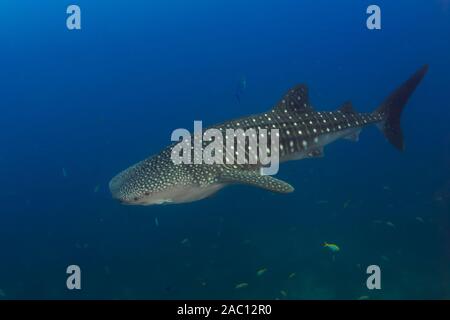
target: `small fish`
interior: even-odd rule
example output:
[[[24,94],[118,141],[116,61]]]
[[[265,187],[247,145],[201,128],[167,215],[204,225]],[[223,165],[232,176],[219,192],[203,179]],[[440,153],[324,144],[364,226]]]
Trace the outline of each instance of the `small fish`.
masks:
[[[244,75],[241,79],[241,85],[242,89],[243,89],[245,90],[247,86],[247,81],[245,76]]]
[[[391,188],[388,186],[383,186],[383,190],[387,191],[391,191]]]
[[[330,244],[326,242],[325,242],[323,246],[329,249],[333,252],[337,252],[340,251],[339,245],[338,247],[336,244]]]
[[[163,289],[166,294],[171,294],[175,291],[177,290],[171,285],[168,285],[163,288],[165,289]]]
[[[240,289],[248,287],[248,283],[244,282],[242,283],[240,283],[235,286],[235,289]]]
[[[180,242],[182,246],[183,245],[188,246],[190,243],[189,239],[187,238],[184,239]]]
[[[99,191],[100,187],[100,185],[96,185],[94,189],[94,193],[97,193]]]
[[[157,217],[154,218],[156,219],[154,219],[156,227],[159,227],[159,221]]]
[[[1,289],[0,290],[0,297],[6,297],[6,296],[5,292]]]
[[[422,218],[418,216],[418,217],[415,218],[418,222],[423,223],[424,223],[424,222],[423,218]]]
[[[395,228],[395,226],[392,222],[388,221],[387,220],[386,225],[390,227]]]
[[[68,177],[67,176],[67,172],[65,168],[62,168],[62,173],[64,178]]]
[[[350,200],[346,201],[343,205],[343,207],[344,209],[348,207],[351,201],[352,200]]]
[[[326,200],[320,200],[315,203],[319,205],[323,204],[326,204],[330,201]]]
[[[381,259],[387,262],[391,261],[390,260],[387,256],[383,255],[382,254]]]
[[[288,296],[287,295],[287,292],[284,290],[280,290],[281,295],[284,297]]]
[[[294,272],[290,274],[288,278],[290,279],[295,277],[296,275],[296,273]]]
[[[358,297],[357,300],[368,300],[369,298],[369,296],[365,295]]]
[[[256,276],[262,276],[267,270],[267,268],[261,268],[263,269],[259,269],[256,274],[258,275]]]

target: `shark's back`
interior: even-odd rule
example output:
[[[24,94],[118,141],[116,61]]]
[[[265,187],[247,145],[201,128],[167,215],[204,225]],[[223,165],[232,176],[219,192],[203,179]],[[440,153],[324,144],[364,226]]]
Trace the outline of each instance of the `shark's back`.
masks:
[[[307,86],[302,84],[293,88],[270,110],[266,112],[228,121],[211,127],[218,129],[223,133],[225,141],[229,139],[235,139],[235,137],[226,134],[227,129],[253,130],[258,134],[263,128],[267,132],[268,146],[274,134],[279,142],[279,161],[284,161],[300,159],[307,157],[317,157],[323,154],[323,146],[339,138],[355,139],[362,126],[382,121],[382,115],[371,113],[362,114],[355,111],[350,103],[346,103],[337,111],[316,112],[309,103]],[[240,149],[246,152],[246,157],[251,157],[256,150],[251,150],[248,145],[241,147],[237,141],[235,147],[235,154]]]

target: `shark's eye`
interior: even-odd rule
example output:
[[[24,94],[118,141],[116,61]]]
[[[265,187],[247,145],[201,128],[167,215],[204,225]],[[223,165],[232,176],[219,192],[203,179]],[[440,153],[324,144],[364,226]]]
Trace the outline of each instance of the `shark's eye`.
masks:
[[[134,197],[134,201],[138,201],[140,199],[138,197]]]

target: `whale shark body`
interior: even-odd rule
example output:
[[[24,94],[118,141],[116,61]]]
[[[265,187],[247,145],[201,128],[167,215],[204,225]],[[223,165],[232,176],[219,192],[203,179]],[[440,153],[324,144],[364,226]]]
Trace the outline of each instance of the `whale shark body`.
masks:
[[[322,157],[324,146],[342,138],[357,141],[360,132],[364,127],[375,124],[395,148],[403,151],[404,145],[400,122],[402,112],[409,98],[428,70],[428,65],[421,68],[389,96],[385,100],[376,110],[370,113],[357,113],[349,101],[335,111],[316,111],[310,104],[307,86],[303,84],[298,85],[289,90],[281,100],[269,111],[225,122],[211,127],[223,132],[227,129],[278,129],[279,149],[279,162],[309,158]],[[175,164],[171,157],[174,143],[156,155],[148,158],[119,173],[110,181],[109,186],[113,197],[125,204],[144,205],[191,202],[206,198],[228,185],[237,183],[251,185],[279,193],[293,192],[294,188],[288,183],[268,175],[261,174],[262,163],[250,164]],[[250,156],[254,151],[245,146],[245,153]]]

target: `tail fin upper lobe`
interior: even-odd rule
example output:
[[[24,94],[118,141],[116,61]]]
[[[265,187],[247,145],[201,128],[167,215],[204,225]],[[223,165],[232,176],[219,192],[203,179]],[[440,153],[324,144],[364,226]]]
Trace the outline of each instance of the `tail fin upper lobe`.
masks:
[[[403,136],[400,121],[402,112],[409,98],[428,70],[428,65],[424,65],[405,82],[390,95],[375,112],[382,115],[385,120],[379,124],[379,128],[384,134],[388,141],[398,149],[403,151],[404,147]]]

